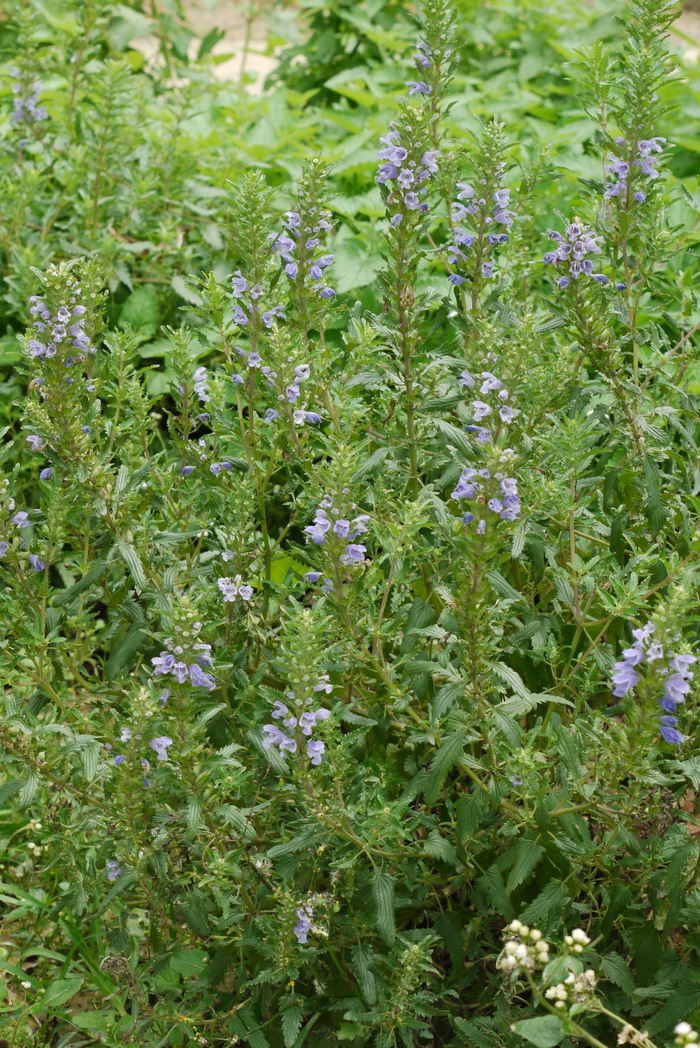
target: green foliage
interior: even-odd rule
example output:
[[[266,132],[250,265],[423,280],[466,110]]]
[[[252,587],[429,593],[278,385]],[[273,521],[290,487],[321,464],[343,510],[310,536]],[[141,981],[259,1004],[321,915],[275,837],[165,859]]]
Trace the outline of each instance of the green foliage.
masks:
[[[674,71],[664,37],[675,11],[660,0],[611,5],[427,0],[418,8],[386,1],[303,3],[266,93],[215,80],[214,35],[198,42],[180,5],[68,0],[56,5],[15,1],[0,24],[1,85],[0,186],[8,208],[0,232],[4,449],[0,498],[0,639],[4,691],[0,713],[0,901],[4,914],[0,1038],[10,1045],[201,1045],[495,1048],[623,1041],[647,1048],[700,1010],[697,702],[691,689],[679,709],[680,750],[658,734],[669,652],[697,652],[698,508],[696,144],[687,130],[697,108],[697,69]],[[601,241],[600,282],[542,263],[550,228],[561,234],[571,222],[590,224]],[[377,186],[377,143],[392,121],[416,168],[435,166],[416,207],[393,175]],[[611,674],[634,629],[652,623],[664,657],[645,659],[634,687],[614,696]],[[25,102],[39,79],[45,116],[12,122],[12,82]],[[657,180],[642,170],[638,142],[665,137]],[[610,156],[630,155],[627,190],[607,197]],[[504,478],[517,489],[517,513],[490,506]],[[507,186],[513,225],[494,217],[493,198]],[[540,941],[549,944],[546,960],[509,962]],[[428,67],[410,65],[419,35],[432,50]],[[449,255],[462,226],[473,238],[463,257]],[[478,472],[480,491],[459,496],[468,468]],[[425,77],[431,91],[407,96],[405,80]],[[489,206],[459,214],[478,186]]]

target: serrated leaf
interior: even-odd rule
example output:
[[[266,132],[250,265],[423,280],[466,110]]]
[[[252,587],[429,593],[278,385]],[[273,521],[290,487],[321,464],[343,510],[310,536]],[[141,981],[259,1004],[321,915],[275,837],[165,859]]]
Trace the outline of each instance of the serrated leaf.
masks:
[[[129,295],[121,309],[119,317],[119,325],[123,327],[128,325],[136,329],[141,333],[148,336],[154,335],[159,325],[159,308],[157,291],[153,285],[144,285],[137,288]]]
[[[555,913],[559,919],[571,897],[566,886],[555,880],[551,880],[540,894],[525,909],[519,916],[520,920],[529,924],[536,924],[545,923]]]
[[[122,559],[129,569],[136,587],[139,592],[145,589],[147,585],[147,578],[141,560],[137,551],[132,544],[124,540],[120,540],[116,542],[115,547],[119,553]]]
[[[29,771],[19,791],[18,802],[21,807],[26,807],[30,805],[34,799],[38,791],[39,785],[39,780],[33,771]]]
[[[434,756],[426,780],[424,794],[427,804],[435,803],[447,775],[461,757],[463,752],[465,739],[464,732],[460,730],[447,736],[445,740]]]
[[[506,893],[510,895],[525,879],[534,869],[544,854],[544,848],[534,840],[526,839],[520,839],[512,851],[512,864],[506,884]]]
[[[353,964],[357,977],[361,992],[368,1004],[374,1005],[377,999],[376,980],[371,968],[372,954],[359,944],[352,949]]]
[[[601,960],[601,970],[609,980],[619,987],[627,994],[632,995],[635,989],[635,982],[630,969],[627,964],[621,956],[615,953],[606,953]]]
[[[54,607],[58,607],[70,602],[81,593],[86,590],[97,581],[105,569],[106,565],[102,560],[93,565],[86,575],[64,590],[59,592],[53,596],[51,602]]]
[[[378,869],[373,872],[372,881],[372,892],[376,907],[377,927],[382,937],[389,946],[393,945],[396,934],[394,908],[394,879],[388,874]]]
[[[293,1048],[301,1028],[303,1017],[303,1008],[299,1005],[293,1004],[283,1009],[280,1015],[282,1032],[285,1048]]]

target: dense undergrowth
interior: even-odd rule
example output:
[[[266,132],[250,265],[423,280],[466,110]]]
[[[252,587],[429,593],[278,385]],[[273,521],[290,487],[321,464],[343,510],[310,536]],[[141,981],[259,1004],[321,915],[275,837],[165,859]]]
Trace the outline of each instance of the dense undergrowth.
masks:
[[[307,3],[278,22],[291,33],[263,95],[214,77],[216,33],[197,41],[180,9],[73,0],[62,5],[11,3],[0,20],[0,130],[3,476],[0,494],[2,831],[0,1043],[14,1046],[229,1045],[514,1048],[518,1045],[695,1045],[700,983],[697,711],[692,680],[698,642],[697,261],[697,69],[674,66],[664,36],[677,11],[660,0],[639,0],[615,19],[611,4],[467,3]],[[131,44],[152,37],[152,59]]]

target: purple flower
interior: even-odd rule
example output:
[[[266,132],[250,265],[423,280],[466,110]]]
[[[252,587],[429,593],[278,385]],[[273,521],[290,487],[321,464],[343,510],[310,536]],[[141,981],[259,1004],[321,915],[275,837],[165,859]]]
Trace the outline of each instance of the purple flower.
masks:
[[[617,697],[623,697],[635,686],[639,679],[638,675],[634,668],[627,661],[620,661],[615,664],[614,671],[612,675],[612,681],[615,686],[612,694]]]
[[[26,437],[26,441],[30,444],[32,451],[37,451],[41,450],[44,446],[44,441],[40,436],[34,435],[30,435]]]
[[[312,927],[313,910],[309,907],[300,908],[296,911],[298,920],[293,930],[299,944],[307,944],[308,934]]]
[[[359,563],[363,560],[366,552],[366,546],[359,544],[347,544],[345,552],[340,558],[342,563],[347,564]]]
[[[476,399],[473,403],[474,411],[473,417],[476,422],[480,422],[485,417],[492,413],[492,407],[484,402]]]
[[[322,576],[322,572],[311,571],[304,574],[303,577],[304,581],[312,584],[318,581],[318,579]]]
[[[322,761],[325,748],[323,741],[317,740],[310,740],[306,745],[307,756],[310,758],[311,764],[315,765],[319,765]]]
[[[107,879],[112,882],[116,880],[120,873],[123,872],[124,867],[120,866],[115,860],[110,860],[106,863],[107,875]]]
[[[166,736],[155,738],[149,741],[149,746],[156,754],[157,759],[163,761],[168,759],[168,755],[167,751],[174,741]]]
[[[29,556],[29,561],[33,571],[38,572],[44,570],[45,564],[37,555],[30,553]]]
[[[669,702],[676,704],[685,703],[685,697],[690,690],[690,685],[686,679],[679,673],[675,673],[668,677],[664,683],[664,694],[663,698]]]
[[[268,422],[274,421],[280,417],[279,412],[273,409],[267,409],[265,417],[263,421]]]
[[[175,659],[173,655],[164,651],[160,655],[152,658],[151,661],[154,668],[154,672],[156,676],[162,675],[170,672],[175,663]]]
[[[667,742],[674,745],[680,745],[684,740],[685,736],[675,727],[677,723],[677,718],[670,715],[663,715],[659,717],[660,733],[663,739]]]
[[[232,293],[234,298],[240,297],[248,288],[247,280],[242,276],[239,269],[232,278]]]
[[[681,654],[673,656],[669,662],[669,667],[683,676],[692,676],[692,673],[689,673],[690,668],[697,660],[695,656],[691,654]]]
[[[4,557],[9,547],[9,543],[4,541],[0,543],[0,558]]]
[[[114,757],[114,761],[113,762],[115,766],[120,766],[126,759],[125,755],[120,754]]]
[[[192,685],[196,687],[204,687],[211,691],[216,688],[216,683],[214,677],[210,674],[206,674],[196,662],[189,666],[189,674]]]
[[[421,81],[407,81],[405,86],[409,87],[409,95],[423,94],[427,94],[431,93],[432,88],[427,82]]]

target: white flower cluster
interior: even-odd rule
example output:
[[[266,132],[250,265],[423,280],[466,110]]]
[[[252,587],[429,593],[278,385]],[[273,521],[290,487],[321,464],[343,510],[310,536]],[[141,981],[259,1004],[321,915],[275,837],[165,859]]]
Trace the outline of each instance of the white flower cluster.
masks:
[[[679,1022],[674,1029],[674,1043],[681,1048],[699,1048],[698,1039],[698,1034],[696,1030],[692,1028],[690,1024],[686,1022]]]
[[[564,943],[572,953],[579,953],[583,952],[584,947],[590,944],[590,939],[586,933],[581,929],[577,928],[564,937]]]
[[[549,947],[542,937],[542,932],[535,928],[531,928],[517,920],[513,920],[507,927],[506,933],[507,939],[503,950],[497,962],[497,967],[503,971],[516,973],[522,969],[533,971],[539,967],[544,967],[549,960]]]
[[[545,990],[545,997],[554,1001],[554,1006],[559,1009],[565,1008],[567,1003],[583,1003],[591,1000],[596,988],[596,979],[594,970],[590,969],[578,976],[571,972],[563,982],[550,987]]]

